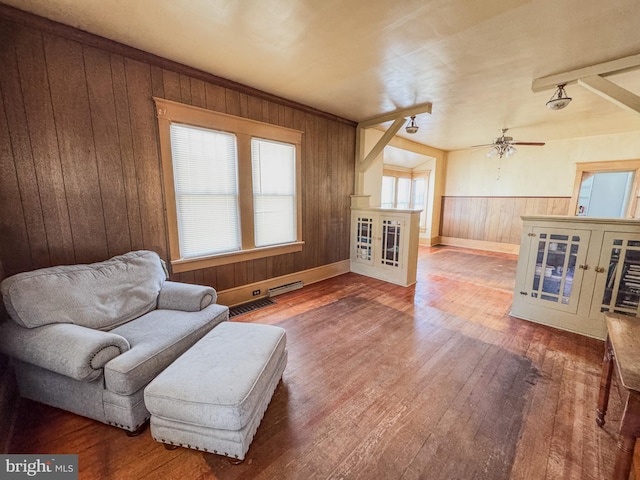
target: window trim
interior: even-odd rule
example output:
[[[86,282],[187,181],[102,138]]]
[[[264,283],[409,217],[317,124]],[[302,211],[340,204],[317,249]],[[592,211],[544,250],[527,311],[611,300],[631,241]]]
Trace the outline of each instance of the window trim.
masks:
[[[611,161],[587,162],[576,162],[576,172],[571,200],[570,200],[568,216],[577,216],[578,200],[582,181],[585,175],[596,173],[630,171],[634,171],[634,178],[632,187],[628,201],[625,218],[636,218],[636,211],[640,187],[640,160],[615,160]]]
[[[169,253],[172,270],[176,273],[301,251],[304,244],[302,237],[301,161],[301,144],[303,132],[288,128],[179,103],[156,97],[152,97],[155,103],[159,132],[163,187],[169,246]],[[241,250],[237,251],[187,259],[180,256],[179,234],[173,170],[170,130],[171,122],[235,134],[237,139],[239,198],[241,223]],[[292,144],[296,145],[296,242],[265,247],[256,247],[254,243],[253,208],[253,195],[251,161],[251,138],[258,138]]]

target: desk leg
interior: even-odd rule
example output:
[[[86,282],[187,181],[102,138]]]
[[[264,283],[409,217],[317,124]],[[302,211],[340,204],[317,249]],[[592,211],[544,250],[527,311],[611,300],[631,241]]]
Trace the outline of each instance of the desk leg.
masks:
[[[605,351],[603,360],[599,394],[596,423],[601,427],[605,424],[605,416],[607,411],[610,391],[613,371],[613,353],[608,336],[605,345]]]
[[[636,438],[632,436],[624,435],[620,435],[618,442],[614,469],[613,480],[628,480],[632,464],[633,457]]]

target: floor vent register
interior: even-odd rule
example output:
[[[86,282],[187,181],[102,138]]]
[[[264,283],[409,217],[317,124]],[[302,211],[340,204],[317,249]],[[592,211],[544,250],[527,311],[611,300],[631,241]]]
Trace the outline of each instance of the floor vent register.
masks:
[[[257,300],[253,301],[243,304],[235,306],[230,308],[229,315],[230,318],[266,307],[270,305],[275,304],[275,302],[269,298],[264,298]]]

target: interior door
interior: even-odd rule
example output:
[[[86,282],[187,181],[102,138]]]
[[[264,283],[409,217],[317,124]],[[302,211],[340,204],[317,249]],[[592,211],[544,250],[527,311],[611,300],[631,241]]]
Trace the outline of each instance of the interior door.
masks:
[[[578,308],[581,286],[585,269],[588,268],[585,262],[591,232],[582,230],[569,230],[540,227],[534,227],[529,235],[533,237],[526,278],[526,295],[527,301],[541,306],[575,314]]]

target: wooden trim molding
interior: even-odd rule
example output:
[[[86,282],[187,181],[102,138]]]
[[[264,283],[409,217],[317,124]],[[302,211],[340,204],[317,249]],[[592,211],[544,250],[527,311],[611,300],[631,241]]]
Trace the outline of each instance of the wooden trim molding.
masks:
[[[179,273],[206,268],[231,264],[235,263],[291,253],[300,252],[304,245],[304,241],[270,247],[256,248],[206,257],[190,259],[177,259],[171,261],[171,269],[173,273]]]
[[[205,126],[212,129],[274,140],[286,143],[299,144],[302,138],[303,132],[298,130],[219,112],[212,110],[156,97],[153,97],[156,107],[157,118],[168,123],[179,123],[197,126]]]
[[[254,300],[266,297],[268,289],[294,282],[301,281],[305,284],[311,284],[350,272],[350,259],[338,262],[273,278],[263,281],[225,290],[218,292],[218,303],[223,305],[234,306]],[[258,296],[253,296],[252,291],[259,290],[263,293]]]
[[[488,251],[518,255],[520,246],[518,245],[494,242],[450,237],[440,237],[439,244],[446,245]]]

